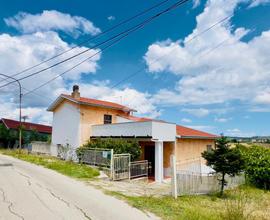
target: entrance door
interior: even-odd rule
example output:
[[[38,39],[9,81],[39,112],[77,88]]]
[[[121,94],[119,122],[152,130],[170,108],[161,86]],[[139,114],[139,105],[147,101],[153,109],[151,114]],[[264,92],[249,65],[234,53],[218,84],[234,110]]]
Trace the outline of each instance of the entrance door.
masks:
[[[145,149],[145,160],[149,160],[147,161],[150,162],[151,166],[151,169],[149,169],[149,174],[148,172],[149,177],[154,177],[155,173],[155,147],[153,146],[145,146],[144,151]]]

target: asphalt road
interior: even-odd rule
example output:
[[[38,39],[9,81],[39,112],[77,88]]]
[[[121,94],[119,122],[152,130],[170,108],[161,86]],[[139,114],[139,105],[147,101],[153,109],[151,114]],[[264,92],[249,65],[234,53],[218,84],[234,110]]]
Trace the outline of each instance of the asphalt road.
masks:
[[[99,190],[87,185],[83,182],[78,181],[60,174],[54,171],[13,158],[6,156],[0,154],[0,220],[16,220],[20,219],[25,220],[51,220],[66,219],[75,220],[79,219],[104,220],[127,220],[132,219],[136,220],[153,219],[158,219],[148,212],[147,214],[130,206],[126,203],[113,197],[106,195]]]

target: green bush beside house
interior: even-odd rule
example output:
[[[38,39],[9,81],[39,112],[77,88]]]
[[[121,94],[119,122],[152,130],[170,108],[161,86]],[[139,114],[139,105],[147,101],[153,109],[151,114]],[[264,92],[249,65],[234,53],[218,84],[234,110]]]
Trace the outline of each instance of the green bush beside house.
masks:
[[[138,141],[135,139],[130,140],[122,139],[117,139],[110,138],[106,139],[97,139],[90,141],[89,141],[76,150],[77,155],[80,159],[84,151],[90,148],[109,149],[113,149],[114,153],[114,154],[118,154],[129,153],[131,156],[131,161],[133,161],[139,158],[141,154],[141,148]]]

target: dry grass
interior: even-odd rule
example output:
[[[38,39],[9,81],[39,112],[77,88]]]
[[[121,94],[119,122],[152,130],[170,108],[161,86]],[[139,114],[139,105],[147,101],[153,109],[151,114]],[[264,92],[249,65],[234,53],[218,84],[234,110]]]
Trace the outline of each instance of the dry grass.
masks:
[[[220,198],[215,195],[187,196],[180,197],[177,199],[168,196],[166,197],[137,197],[127,196],[117,193],[110,193],[125,200],[133,206],[143,210],[152,212],[166,220],[243,220],[265,220],[270,219],[270,191],[266,192],[262,190],[245,186],[239,188],[234,190],[226,191],[224,198]]]

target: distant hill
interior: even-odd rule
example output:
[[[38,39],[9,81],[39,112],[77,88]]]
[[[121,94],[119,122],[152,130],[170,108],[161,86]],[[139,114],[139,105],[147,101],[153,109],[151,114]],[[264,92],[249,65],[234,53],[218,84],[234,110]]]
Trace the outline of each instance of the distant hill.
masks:
[[[270,143],[270,136],[254,136],[252,137],[227,137],[233,142],[244,142],[259,143]]]

